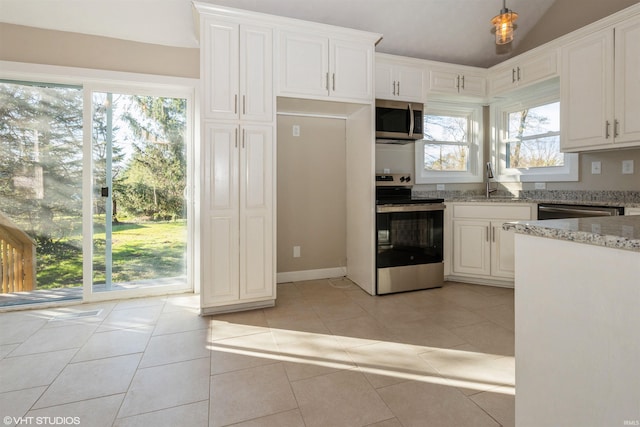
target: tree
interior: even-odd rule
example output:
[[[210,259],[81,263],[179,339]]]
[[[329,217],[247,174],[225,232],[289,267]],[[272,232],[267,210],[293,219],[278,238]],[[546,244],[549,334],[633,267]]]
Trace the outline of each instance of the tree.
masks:
[[[82,88],[68,87],[48,87],[6,82],[0,84],[0,193],[1,209],[38,241],[52,243],[66,237],[81,224],[82,164]]]
[[[128,125],[136,139],[132,144],[133,154],[123,173],[122,179],[118,183],[118,190],[122,195],[122,207],[132,214],[164,219],[173,218],[182,218],[184,214],[184,189],[186,185],[186,162],[184,136],[186,127],[186,101],[182,99],[133,96],[132,108],[121,117]]]

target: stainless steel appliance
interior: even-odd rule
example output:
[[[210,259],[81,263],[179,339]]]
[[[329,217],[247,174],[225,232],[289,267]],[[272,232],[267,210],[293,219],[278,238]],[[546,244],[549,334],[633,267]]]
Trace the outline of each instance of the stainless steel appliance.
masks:
[[[624,215],[624,207],[599,206],[589,205],[582,205],[547,203],[540,203],[538,206],[538,220],[555,219],[576,218],[580,218],[600,216],[613,216]]]
[[[412,180],[410,174],[389,174],[387,175],[376,175],[376,212],[377,244],[376,266],[377,270],[376,291],[377,295],[408,291],[441,287],[444,281],[443,247],[444,199],[417,199],[411,197],[411,186]]]
[[[424,104],[397,101],[381,100],[376,100],[376,143],[382,143],[405,144],[417,140],[423,139],[423,116]]]

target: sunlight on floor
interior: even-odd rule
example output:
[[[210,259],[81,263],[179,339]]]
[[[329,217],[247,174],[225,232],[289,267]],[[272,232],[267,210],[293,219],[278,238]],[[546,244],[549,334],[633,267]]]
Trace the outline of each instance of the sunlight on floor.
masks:
[[[514,357],[460,350],[418,346],[392,342],[361,339],[358,346],[346,349],[340,345],[339,337],[315,333],[240,325],[222,321],[212,320],[210,328],[213,335],[231,327],[236,335],[243,335],[242,326],[246,327],[245,340],[234,339],[235,345],[226,344],[224,339],[210,341],[206,348],[211,351],[299,364],[304,364],[335,369],[358,369],[363,373],[400,379],[418,381],[480,391],[490,390],[497,393],[515,395],[513,372],[515,362]],[[237,344],[238,341],[252,342],[251,336],[269,332],[273,334],[280,345],[287,350],[274,351],[266,346]]]

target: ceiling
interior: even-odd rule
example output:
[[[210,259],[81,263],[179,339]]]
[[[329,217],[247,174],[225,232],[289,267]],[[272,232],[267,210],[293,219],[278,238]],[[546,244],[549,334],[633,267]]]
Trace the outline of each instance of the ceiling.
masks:
[[[204,0],[203,2],[358,29],[382,34],[383,38],[377,46],[377,51],[418,58],[469,65],[487,67],[507,59],[510,53],[556,0],[508,0],[506,6],[519,14],[513,45],[502,50],[495,45],[490,21],[502,7],[502,0]],[[0,22],[104,36],[164,45],[194,48],[198,46],[190,0],[0,0]]]

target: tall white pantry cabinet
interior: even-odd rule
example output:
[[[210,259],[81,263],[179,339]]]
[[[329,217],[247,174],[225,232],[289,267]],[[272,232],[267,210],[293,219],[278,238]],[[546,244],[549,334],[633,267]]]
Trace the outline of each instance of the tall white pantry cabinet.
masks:
[[[202,184],[201,205],[201,314],[211,314],[253,308],[273,306],[276,298],[275,255],[275,102],[273,94],[273,29],[263,23],[250,21],[243,17],[230,16],[204,4],[194,4],[200,15],[201,128],[200,163]]]

